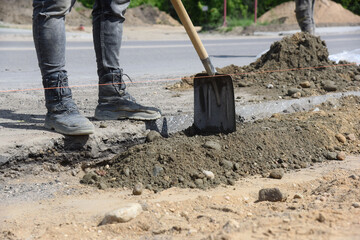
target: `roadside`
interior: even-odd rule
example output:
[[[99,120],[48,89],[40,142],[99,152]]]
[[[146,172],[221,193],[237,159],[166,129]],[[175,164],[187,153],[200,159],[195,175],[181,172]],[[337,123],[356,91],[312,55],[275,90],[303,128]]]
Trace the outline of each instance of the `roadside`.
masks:
[[[346,161],[339,162],[335,161],[329,162],[305,169],[287,172],[281,180],[254,176],[241,179],[232,186],[222,186],[209,190],[171,188],[157,194],[145,189],[140,196],[132,195],[132,190],[127,188],[99,190],[91,187],[78,184],[79,173],[62,169],[44,170],[38,175],[28,175],[21,180],[14,178],[1,185],[0,224],[0,238],[5,239],[133,239],[265,239],[358,239],[360,235],[359,209],[360,156],[349,156]],[[129,222],[98,226],[105,213],[124,206],[129,203],[139,203],[144,209],[141,214]],[[257,202],[259,189],[277,187],[287,198],[282,202]]]

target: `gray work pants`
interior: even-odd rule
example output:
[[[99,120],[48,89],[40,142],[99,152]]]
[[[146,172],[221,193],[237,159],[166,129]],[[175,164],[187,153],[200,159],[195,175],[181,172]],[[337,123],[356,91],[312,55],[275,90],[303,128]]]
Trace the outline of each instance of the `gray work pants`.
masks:
[[[57,74],[62,73],[66,74],[65,65],[65,46],[66,42],[65,31],[65,15],[70,12],[76,0],[33,0],[33,36],[38,59],[39,65],[43,79],[47,79]],[[95,51],[99,78],[108,73],[119,71],[120,67],[119,59],[122,36],[122,30],[124,19],[124,14],[131,0],[95,0],[92,13],[93,17],[93,39]]]
[[[296,8],[295,13],[296,11],[296,18],[299,25],[301,29],[301,31],[306,32],[313,34],[315,33],[315,25],[313,16],[314,12],[314,8],[315,0],[295,0]]]

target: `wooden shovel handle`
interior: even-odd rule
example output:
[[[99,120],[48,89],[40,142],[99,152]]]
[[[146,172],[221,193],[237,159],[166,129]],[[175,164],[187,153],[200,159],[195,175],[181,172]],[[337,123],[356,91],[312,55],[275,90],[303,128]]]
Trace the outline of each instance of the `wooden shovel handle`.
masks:
[[[182,1],[180,0],[171,0],[171,2],[175,9],[192,43],[197,53],[201,60],[207,59],[208,58],[208,54],[201,41],[197,33],[189,16],[186,10],[183,5]]]

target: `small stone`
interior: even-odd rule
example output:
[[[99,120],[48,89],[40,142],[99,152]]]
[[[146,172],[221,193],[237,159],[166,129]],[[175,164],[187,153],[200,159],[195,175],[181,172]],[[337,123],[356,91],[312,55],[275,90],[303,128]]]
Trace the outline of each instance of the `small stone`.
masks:
[[[296,98],[297,99],[301,98],[302,95],[301,92],[297,92],[293,94],[292,97],[292,98]]]
[[[293,198],[296,199],[303,199],[303,196],[300,194],[295,194]]]
[[[259,197],[258,201],[269,201],[273,202],[282,201],[286,200],[286,198],[278,188],[267,188],[265,189],[261,189],[259,192]]]
[[[108,187],[106,183],[102,182],[98,183],[98,188],[101,190],[106,190]]]
[[[241,87],[239,88],[243,87],[247,87],[248,85],[248,84],[244,82],[240,82],[239,84],[238,82],[238,87]]]
[[[102,122],[101,121],[99,128],[107,128],[107,124]]]
[[[221,162],[221,166],[222,166],[227,169],[233,169],[234,165],[233,162],[226,160],[222,160]]]
[[[86,184],[91,184],[95,183],[98,179],[99,178],[95,173],[91,172],[87,173],[86,173],[80,181],[81,183]]]
[[[336,91],[337,89],[337,87],[333,81],[328,80],[326,81],[325,81],[322,83],[323,87],[324,90],[329,92],[330,91]]]
[[[71,173],[72,176],[76,176],[78,172],[76,170],[72,170]]]
[[[148,203],[145,201],[140,201],[139,203],[141,206],[143,211],[149,211],[150,208]]]
[[[342,143],[346,143],[346,137],[343,135],[339,133],[335,135],[336,139],[340,142]]]
[[[341,160],[342,161],[346,159],[346,155],[345,152],[341,151],[342,152],[337,153],[337,160]]]
[[[234,163],[234,167],[233,165],[234,169],[235,170],[239,170],[240,168],[240,164],[238,163]]]
[[[359,178],[357,176],[353,174],[354,175],[351,175],[348,177],[354,180],[357,180]]]
[[[139,183],[135,184],[135,185],[133,189],[133,195],[141,195],[143,191],[143,187],[142,183]]]
[[[200,187],[203,186],[203,179],[198,178],[198,179],[195,180],[195,182],[196,186]]]
[[[124,170],[124,174],[127,178],[128,177],[130,176],[130,172],[129,168],[125,168]]]
[[[155,165],[153,169],[153,176],[157,177],[158,176],[163,173],[164,169],[160,166],[159,165]]]
[[[301,94],[301,90],[297,88],[292,88],[288,89],[288,96],[291,96],[295,94],[296,93],[300,92]]]
[[[171,181],[170,180],[170,177],[166,175],[162,178],[167,182]]]
[[[120,208],[107,213],[102,221],[99,225],[102,225],[114,223],[122,223],[127,222],[133,219],[139,215],[142,211],[142,206],[138,203],[130,203]]]
[[[296,126],[295,129],[297,131],[302,131],[302,128],[300,126]]]
[[[206,178],[213,180],[215,177],[214,173],[210,171],[203,170],[203,172],[202,170],[203,174],[207,177]]]
[[[210,149],[217,150],[215,151],[219,151],[221,150],[221,146],[218,142],[214,141],[208,141],[204,143],[203,147]]]
[[[228,179],[227,181],[229,185],[234,186],[235,185],[235,181],[232,179]]]
[[[274,88],[274,85],[273,84],[269,84],[268,83],[267,88],[270,89]]]
[[[277,179],[282,179],[282,178],[284,175],[284,170],[281,168],[277,169],[275,169],[270,172],[270,176],[268,177],[272,178]]]
[[[308,81],[304,81],[300,83],[300,86],[303,88],[310,88],[311,86],[310,82]]]
[[[309,163],[305,162],[300,162],[299,165],[301,168],[308,168],[309,167]]]
[[[233,219],[231,219],[227,221],[223,226],[223,230],[227,233],[233,232],[238,230],[239,228],[240,230],[240,223],[237,221]]]
[[[189,213],[186,211],[184,211],[180,213],[180,216],[183,217],[188,221],[189,221]]]
[[[360,203],[356,202],[354,202],[353,204],[352,202],[352,207],[356,208],[360,208]]]
[[[147,142],[152,142],[163,137],[161,135],[159,132],[152,130],[147,134],[146,139]]]
[[[329,152],[331,151],[327,152],[324,154],[324,157],[328,160],[337,160],[337,153],[335,152]]]
[[[360,75],[356,75],[354,78],[355,81],[360,81]]]
[[[355,134],[351,133],[352,134],[348,134],[346,137],[347,139],[351,141],[355,141],[356,139],[356,138]]]
[[[178,181],[181,183],[185,181],[183,180],[185,180],[183,176],[179,176],[178,179]]]
[[[323,214],[319,213],[318,218],[317,216],[316,220],[322,223],[325,222],[325,216],[324,218]]]

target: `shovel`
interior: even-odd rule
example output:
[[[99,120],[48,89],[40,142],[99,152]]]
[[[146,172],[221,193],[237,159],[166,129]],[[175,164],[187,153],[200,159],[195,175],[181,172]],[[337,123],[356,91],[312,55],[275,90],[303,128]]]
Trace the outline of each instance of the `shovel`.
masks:
[[[230,75],[223,75],[217,74],[203,45],[185,9],[181,1],[182,0],[170,0],[175,9],[192,43],[206,70],[207,74],[200,73],[195,76],[194,81],[194,126],[201,134],[228,133],[236,131],[233,82]]]

